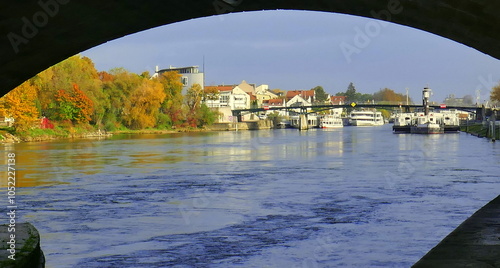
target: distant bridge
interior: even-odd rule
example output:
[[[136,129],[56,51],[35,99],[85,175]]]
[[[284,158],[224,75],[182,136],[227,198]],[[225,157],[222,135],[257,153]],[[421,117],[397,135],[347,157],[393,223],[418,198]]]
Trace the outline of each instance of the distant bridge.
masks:
[[[274,107],[259,108],[243,109],[232,110],[233,116],[237,117],[239,122],[242,122],[242,113],[256,113],[268,111],[286,110],[288,111],[292,110],[293,111],[300,110],[299,114],[308,114],[315,113],[319,111],[323,111],[338,108],[372,108],[376,109],[387,108],[396,109],[394,108],[402,109],[406,112],[409,112],[418,108],[423,108],[423,105],[413,105],[391,104],[352,104],[334,105],[324,105],[302,106]],[[475,113],[477,120],[482,120],[484,116],[491,113],[489,108],[473,106],[451,106],[433,105],[428,106],[438,110],[453,109]]]

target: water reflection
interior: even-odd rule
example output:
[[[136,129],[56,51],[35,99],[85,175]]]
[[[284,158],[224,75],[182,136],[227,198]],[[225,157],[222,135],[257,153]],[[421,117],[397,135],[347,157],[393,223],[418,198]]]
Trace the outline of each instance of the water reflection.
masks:
[[[309,261],[312,267],[373,267],[408,267],[475,210],[497,194],[498,182],[496,166],[500,163],[500,154],[486,141],[462,135],[393,135],[389,126],[371,128],[347,128],[336,130],[286,130],[198,133],[178,133],[163,135],[118,135],[106,140],[59,141],[45,143],[17,144],[10,148],[19,154],[19,164],[24,170],[20,193],[23,197],[23,220],[32,221],[41,233],[49,267],[226,267],[238,265],[244,267],[285,267]]]

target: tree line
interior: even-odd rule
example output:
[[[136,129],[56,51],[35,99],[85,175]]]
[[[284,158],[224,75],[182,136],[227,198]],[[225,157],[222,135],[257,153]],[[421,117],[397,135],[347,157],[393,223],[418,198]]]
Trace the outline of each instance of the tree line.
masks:
[[[357,91],[352,81],[345,92],[340,92],[336,93],[336,96],[345,96],[348,103],[353,102],[359,102],[359,103],[375,101],[375,102],[380,103],[386,102],[389,103],[399,102],[403,103],[406,102],[406,95],[398,93],[391,89],[387,88],[382,89],[378,91],[373,94],[365,94],[357,92]],[[328,95],[325,91],[322,86],[317,86],[311,89],[315,91],[315,99],[317,103],[323,103],[328,101]],[[410,104],[412,99],[409,99]]]
[[[0,99],[0,117],[11,117],[15,119],[14,126],[16,132],[22,132],[34,127],[44,117],[55,122],[57,126],[93,125],[97,128],[112,131],[122,129],[143,129],[147,128],[170,129],[178,127],[202,127],[215,121],[217,114],[202,103],[203,93],[201,85],[194,84],[184,96],[182,90],[181,75],[176,72],[166,72],[156,78],[152,78],[148,71],[141,74],[132,73],[122,68],[116,68],[109,71],[98,71],[90,58],[77,55],[61,62],[38,74],[13,90]]]

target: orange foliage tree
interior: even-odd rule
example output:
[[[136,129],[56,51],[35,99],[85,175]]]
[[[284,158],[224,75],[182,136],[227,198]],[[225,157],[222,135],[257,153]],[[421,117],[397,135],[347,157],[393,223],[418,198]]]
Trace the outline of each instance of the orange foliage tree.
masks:
[[[137,129],[147,128],[155,126],[158,118],[158,116],[162,102],[165,100],[166,94],[164,91],[162,84],[155,80],[144,79],[140,85],[136,89],[132,91],[130,96],[131,102],[128,103],[125,108],[125,122],[130,128]]]
[[[390,89],[386,88],[384,88],[373,94],[373,98],[375,101],[382,102],[402,102],[406,100],[406,96],[402,94],[397,93]]]
[[[17,131],[25,131],[29,129],[34,126],[39,119],[39,113],[36,105],[37,97],[37,91],[34,85],[27,81],[16,88],[7,94],[3,97],[1,102],[3,107],[0,110],[0,112],[4,115],[2,116],[14,118],[14,126]]]
[[[75,123],[88,123],[91,119],[91,117],[94,111],[94,105],[92,101],[88,98],[84,92],[80,90],[77,84],[73,84],[73,90],[69,92],[62,89],[57,92],[54,97],[55,99],[55,103],[52,108],[55,110],[55,115],[57,120],[69,120]]]

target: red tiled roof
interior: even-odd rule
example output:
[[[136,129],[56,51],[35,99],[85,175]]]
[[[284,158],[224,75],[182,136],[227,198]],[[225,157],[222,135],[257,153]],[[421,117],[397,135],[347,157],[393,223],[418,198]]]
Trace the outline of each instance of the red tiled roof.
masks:
[[[267,102],[265,100],[265,103],[269,103],[268,104],[268,105],[273,106],[279,106],[283,105],[283,99],[271,99],[267,100]]]
[[[306,99],[310,97],[314,97],[315,95],[315,91],[313,90],[293,90],[291,91],[287,91],[286,96],[287,99],[290,99],[296,96],[296,95],[300,95],[302,98]]]
[[[303,91],[302,96],[305,100],[306,99],[310,97],[314,97],[315,95],[315,91],[313,90],[309,90],[307,91]]]
[[[286,94],[286,98],[290,99],[296,96],[297,95],[301,94],[301,91],[299,90],[295,90],[291,91],[287,91]]]
[[[217,86],[220,92],[221,91],[232,91],[234,87],[235,86]]]
[[[345,103],[346,97],[347,96],[331,96],[330,99],[331,103],[334,104],[339,104],[340,102]]]

